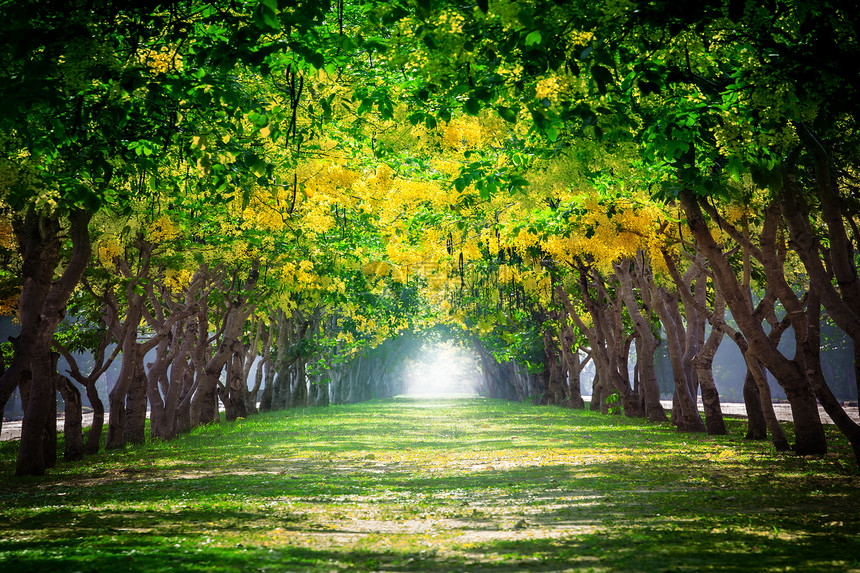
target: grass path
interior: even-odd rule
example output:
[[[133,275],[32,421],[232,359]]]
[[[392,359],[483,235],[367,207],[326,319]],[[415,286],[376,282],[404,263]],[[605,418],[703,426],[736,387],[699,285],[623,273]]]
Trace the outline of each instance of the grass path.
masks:
[[[95,456],[77,464],[61,464],[43,478],[13,479],[15,443],[0,444],[0,570],[5,571],[320,571],[860,571],[860,474],[843,442],[828,457],[812,459],[776,454],[768,444],[744,442],[741,422],[730,421],[730,437],[679,434],[671,427],[588,413],[490,400],[394,400],[348,406],[280,412],[198,429],[171,442],[160,442]]]

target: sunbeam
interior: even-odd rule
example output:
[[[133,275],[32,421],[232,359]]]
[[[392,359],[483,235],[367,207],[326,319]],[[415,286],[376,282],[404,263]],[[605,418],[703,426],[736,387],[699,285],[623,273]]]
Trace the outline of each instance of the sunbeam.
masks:
[[[423,345],[419,358],[410,360],[406,368],[407,382],[407,395],[412,396],[440,397],[445,396],[475,396],[478,384],[479,364],[476,356],[468,349],[446,342]]]

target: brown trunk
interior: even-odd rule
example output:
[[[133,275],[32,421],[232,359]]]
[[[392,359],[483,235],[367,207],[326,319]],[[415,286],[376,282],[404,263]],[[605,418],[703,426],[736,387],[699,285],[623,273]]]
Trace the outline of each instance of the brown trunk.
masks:
[[[128,305],[125,322],[126,326],[124,339],[117,342],[122,346],[122,358],[120,371],[113,387],[108,394],[108,405],[109,413],[108,430],[106,440],[106,449],[114,449],[121,448],[125,445],[126,411],[126,398],[133,383],[138,360],[143,361],[136,356],[139,349],[137,342],[138,326],[142,318],[143,297],[134,293],[134,286],[137,281],[131,280],[126,290],[128,297]]]
[[[748,374],[752,377],[757,389],[757,393],[760,401],[762,414],[767,428],[770,432],[772,441],[776,449],[780,451],[784,451],[790,449],[787,439],[777,418],[774,410],[770,388],[764,371],[759,361],[749,352],[748,348],[745,344],[742,349],[748,370]]]
[[[167,384],[165,383],[167,366],[165,363],[169,344],[168,338],[163,338],[157,346],[154,362],[147,364],[148,369],[146,373],[147,387],[147,399],[149,404],[150,432],[151,437],[163,437],[166,427],[166,411],[162,391],[167,389]]]
[[[761,398],[757,384],[750,368],[748,368],[746,374],[743,389],[743,394],[748,423],[745,438],[752,440],[763,440],[767,438],[767,427]]]
[[[57,373],[57,385],[64,401],[64,439],[65,443],[63,461],[74,461],[82,459],[84,454],[84,447],[82,427],[82,403],[80,393],[70,379]]]
[[[604,411],[605,400],[608,393],[606,391],[606,386],[601,379],[600,372],[596,370],[594,378],[592,381],[592,392],[591,401],[589,407],[589,411]]]
[[[693,359],[693,363],[696,369],[701,387],[702,400],[705,413],[707,432],[712,435],[726,435],[727,431],[723,417],[718,391],[714,380],[712,367],[715,355],[723,336],[723,332],[717,328],[712,328],[707,340],[700,351]],[[725,302],[717,292],[715,299],[713,314],[719,321],[724,319]]]
[[[725,332],[728,328],[724,320],[725,308],[725,301],[719,289],[718,285],[714,284],[715,297],[714,308],[710,312],[707,307],[706,279],[701,258],[697,255],[689,272],[697,274],[694,292],[691,293],[688,280],[680,276],[672,257],[664,250],[662,254],[665,262],[683,300],[686,315],[690,317],[688,328],[688,346],[685,353],[685,358],[695,370],[695,380],[701,387],[706,420],[706,430],[712,434],[725,434],[726,430],[722,414],[719,396],[713,377],[712,366],[715,354]],[[706,320],[711,323],[712,329],[707,341],[704,343],[705,325]],[[693,354],[690,346],[699,350]],[[673,405],[678,402],[676,393]],[[680,412],[680,406],[676,409]]]
[[[148,382],[148,397],[150,405],[150,430],[153,437],[169,439],[176,435],[176,416],[180,401],[180,395],[185,383],[185,372],[188,367],[188,359],[195,339],[193,328],[187,328],[183,322],[177,321],[172,328],[172,336],[163,338],[156,349],[156,358],[147,374]]]
[[[67,362],[71,379],[83,385],[93,410],[93,422],[88,432],[83,454],[98,454],[103,429],[105,412],[103,403],[96,387],[96,382],[101,376],[106,374],[108,369],[116,358],[119,352],[118,346],[110,356],[106,356],[106,350],[113,339],[110,330],[111,315],[107,310],[102,317],[103,323],[106,327],[101,341],[95,351],[93,368],[87,376],[83,375],[75,358],[62,344],[54,339],[53,346]]]
[[[69,217],[69,233],[73,247],[70,259],[60,278],[54,281],[54,272],[59,256],[61,227],[58,219],[39,216],[32,207],[23,218],[14,220],[15,233],[22,255],[22,271],[23,285],[18,307],[22,330],[20,340],[28,349],[31,374],[30,393],[24,416],[16,470],[16,475],[40,475],[56,463],[56,370],[53,366],[51,347],[54,332],[65,313],[66,305],[74,289],[80,281],[90,257],[91,249],[88,226],[90,214],[82,211],[73,211]],[[19,385],[25,378],[26,365],[17,365],[13,375],[18,377]]]
[[[54,466],[56,462],[56,430],[52,439],[50,432],[51,418],[56,429],[56,370],[52,365],[49,341],[43,339],[38,345],[34,345],[31,350],[32,378],[27,396],[22,427],[22,433],[17,464],[16,475],[42,475],[46,469]]]
[[[269,360],[266,360],[260,367],[264,370],[265,382],[260,400],[260,404],[259,408],[261,412],[266,412],[273,409],[273,391],[275,372],[273,366]]]
[[[98,393],[95,382],[91,381],[86,384],[87,396],[93,409],[93,421],[88,432],[85,447],[85,454],[95,454],[99,452],[104,423],[105,413],[104,405]]]
[[[269,324],[266,335],[264,339],[262,358],[259,368],[263,373],[264,378],[263,391],[260,397],[260,411],[268,411],[272,409],[274,374],[271,353],[272,346],[278,342],[278,318],[276,313],[269,313]]]
[[[813,286],[808,302],[807,325],[807,336],[803,342],[802,349],[806,370],[815,393],[827,413],[852,446],[856,461],[860,464],[860,425],[854,422],[845,411],[828,386],[821,372],[820,349],[820,300]]]
[[[181,386],[178,404],[176,410],[174,426],[174,433],[178,434],[186,432],[192,428],[191,415],[191,399],[194,394],[195,386],[194,367],[190,364],[185,364],[183,370],[181,381]]]
[[[257,368],[255,372],[255,379],[253,387],[245,394],[246,409],[249,411],[249,414],[256,414],[258,411],[256,399],[262,386],[264,378],[263,360],[261,358],[257,364]]]
[[[576,409],[584,409],[585,405],[581,392],[581,373],[590,358],[583,362],[580,357],[575,335],[572,328],[568,327],[564,329],[562,340],[562,354],[563,360],[567,374],[567,403],[569,407]]]
[[[0,401],[3,407],[8,402],[9,398],[14,392],[16,388],[20,388],[29,387],[30,381],[32,377],[32,373],[30,369],[30,344],[20,344],[20,337],[10,337],[14,350],[14,357],[9,367],[5,369],[0,379]],[[0,429],[2,429],[2,413],[0,413]],[[24,405],[22,395],[22,406]]]
[[[627,308],[639,339],[637,346],[637,359],[638,373],[643,396],[643,405],[646,416],[650,421],[663,422],[667,421],[666,412],[660,403],[660,394],[654,364],[654,357],[658,343],[651,329],[651,314],[652,310],[650,285],[653,281],[644,254],[640,249],[635,260],[641,303],[637,301],[633,289],[633,281],[629,260],[615,266],[615,271],[619,281],[619,294]]]
[[[828,450],[814,397],[805,374],[796,363],[785,358],[771,342],[762,327],[760,320],[756,321],[728,260],[713,238],[704,220],[697,200],[689,191],[683,191],[680,196],[689,226],[701,251],[707,258],[728,306],[748,343],[750,352],[764,363],[784,389],[792,405],[796,438],[796,451],[800,454],[824,454]]]
[[[644,417],[641,401],[631,388],[627,371],[627,359],[631,339],[624,334],[623,312],[623,303],[617,298],[610,300],[609,292],[603,284],[603,279],[595,272],[591,273],[582,267],[579,271],[579,288],[587,310],[592,320],[592,326],[586,326],[573,306],[568,294],[561,286],[557,286],[556,292],[569,316],[580,331],[588,338],[595,367],[600,374],[601,380],[610,389],[604,394],[608,397],[614,390],[618,395],[625,415],[629,417]],[[588,274],[592,275],[595,292],[595,299],[589,294]]]
[[[690,370],[684,360],[687,341],[683,335],[686,331],[680,322],[680,314],[676,312],[678,301],[677,296],[670,293],[664,288],[655,286],[652,290],[652,297],[655,309],[663,324],[667,337],[667,347],[672,367],[675,386],[675,395],[673,399],[673,422],[679,430],[691,432],[705,432],[706,428],[698,411],[697,401],[691,391]]]
[[[544,330],[542,337],[544,352],[544,361],[547,375],[543,403],[555,405],[567,405],[561,368],[559,362],[559,350],[550,330]]]
[[[325,382],[321,380],[314,381],[314,385],[317,389],[317,398],[314,404],[316,406],[328,406],[330,402],[329,386],[330,382]]]
[[[262,319],[258,318],[254,318],[254,322],[256,323],[255,334],[248,349],[248,352],[245,358],[245,364],[243,377],[246,381],[250,379],[250,373],[256,362],[257,365],[253,386],[242,393],[246,411],[248,415],[257,413],[257,409],[256,398],[262,385],[263,377],[263,358],[257,361],[260,351],[260,346],[262,345],[265,353],[266,349],[269,345],[269,336],[270,330],[266,328]]]
[[[785,176],[785,185],[779,196],[783,214],[790,232],[791,245],[803,263],[811,282],[817,288],[823,304],[834,321],[855,341],[860,340],[860,281],[854,261],[855,257],[852,243],[848,240],[844,225],[840,199],[826,155],[821,149],[816,155],[816,188],[821,205],[821,214],[827,224],[822,228],[827,232],[829,244],[829,269],[825,267],[821,255],[822,249],[816,232],[811,226],[809,209],[793,174]],[[839,288],[834,287],[834,277]]]
[[[791,246],[799,256],[809,276],[811,288],[836,324],[852,338],[855,357],[855,383],[860,394],[860,278],[857,273],[854,245],[848,238],[844,223],[841,199],[835,179],[832,165],[826,152],[816,141],[811,141],[816,161],[816,190],[821,206],[821,216],[826,224],[822,228],[826,231],[829,248],[826,252],[828,266],[822,259],[822,248],[816,232],[811,226],[809,208],[792,173],[786,179],[786,184],[779,197],[783,215],[787,223],[791,238]],[[809,380],[814,386],[819,382]]]
[[[818,406],[808,374],[808,366],[804,366],[806,355],[803,349],[809,347],[809,324],[803,302],[798,297],[784,277],[784,270],[786,258],[786,241],[782,236],[778,236],[778,229],[780,225],[780,209],[774,202],[766,208],[761,237],[761,259],[766,275],[769,279],[768,287],[779,299],[786,311],[786,317],[780,322],[770,306],[766,315],[773,328],[769,337],[775,347],[785,328],[790,324],[794,330],[796,346],[795,358],[789,364],[796,366],[804,382],[784,389],[791,405],[797,443],[796,447],[799,453],[818,453],[822,454],[826,452],[826,442],[818,411]],[[820,343],[818,335],[819,301],[813,284],[810,294],[815,301],[816,308],[814,312],[815,319],[813,344],[817,347]],[[823,450],[816,450],[819,442],[824,444]],[[820,371],[820,364],[815,353],[814,359]]]
[[[248,414],[246,406],[246,396],[248,391],[247,384],[247,380],[244,376],[245,369],[244,367],[245,349],[239,342],[239,348],[234,354],[232,360],[232,365],[228,377],[228,398],[232,405],[235,412],[235,417],[247,418]]]
[[[134,354],[134,358],[132,379],[128,391],[125,404],[126,408],[125,425],[123,431],[123,436],[126,443],[140,444],[145,443],[145,429],[147,414],[147,388],[148,382],[144,366],[144,350],[141,344]]]

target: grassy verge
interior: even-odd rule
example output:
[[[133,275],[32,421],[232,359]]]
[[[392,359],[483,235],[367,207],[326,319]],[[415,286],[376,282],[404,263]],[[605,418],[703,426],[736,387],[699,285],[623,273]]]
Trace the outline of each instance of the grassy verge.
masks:
[[[392,400],[348,406],[280,412],[198,429],[171,442],[156,442],[96,456],[75,464],[61,464],[43,478],[12,478],[16,443],[0,444],[0,562],[4,571],[220,571],[459,570],[522,571],[860,571],[860,476],[846,445],[834,435],[834,453],[814,460],[775,453],[768,443],[744,442],[742,422],[729,420],[730,437],[678,434],[672,427],[559,409],[487,400]]]

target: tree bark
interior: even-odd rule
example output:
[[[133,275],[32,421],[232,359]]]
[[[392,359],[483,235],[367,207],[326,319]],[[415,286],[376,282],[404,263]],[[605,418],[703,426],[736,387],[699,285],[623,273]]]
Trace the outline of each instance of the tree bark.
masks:
[[[87,434],[85,445],[85,454],[89,455],[98,453],[100,449],[105,417],[105,412],[104,405],[93,380],[86,384],[87,396],[93,409],[93,421]]]
[[[664,288],[655,285],[652,290],[652,298],[656,311],[662,322],[667,336],[667,347],[672,366],[675,385],[675,403],[678,407],[677,414],[673,411],[673,422],[679,430],[691,432],[705,432],[706,428],[698,411],[697,401],[691,390],[692,382],[690,378],[691,366],[684,359],[687,341],[683,335],[686,331],[680,321],[680,313],[676,311],[679,297],[670,293]]]
[[[723,336],[723,332],[717,328],[712,328],[707,340],[693,360],[701,387],[702,400],[705,413],[707,433],[711,435],[726,435],[727,431],[723,417],[718,391],[714,380],[712,367],[715,355]],[[716,293],[713,314],[719,320],[723,320],[725,307],[725,302],[720,295]]]
[[[56,463],[56,368],[52,367],[51,347],[55,330],[65,314],[66,305],[74,289],[80,281],[90,257],[91,247],[88,226],[91,214],[83,211],[73,211],[69,216],[69,233],[72,243],[72,254],[60,278],[54,281],[54,272],[59,256],[61,224],[57,217],[50,218],[37,215],[31,207],[24,217],[15,221],[14,228],[23,257],[22,268],[23,285],[18,307],[22,330],[20,340],[28,349],[30,368],[32,375],[29,398],[22,424],[22,433],[16,469],[16,475],[40,475]],[[27,366],[14,364],[13,374],[20,380]],[[54,428],[53,436],[45,434],[49,433]]]
[[[84,447],[82,427],[82,404],[80,392],[68,378],[57,373],[57,385],[64,401],[64,439],[65,443],[63,461],[76,461],[82,459],[84,454]]]
[[[813,285],[808,302],[807,325],[807,335],[802,345],[802,352],[807,373],[816,395],[827,413],[852,446],[856,461],[860,464],[860,425],[854,422],[845,411],[828,386],[821,372],[820,349],[820,311],[821,305],[819,297]]]
[[[571,327],[567,327],[563,330],[562,337],[562,355],[564,364],[567,371],[567,381],[568,395],[567,400],[568,406],[574,409],[584,409],[585,405],[581,392],[581,372],[590,359],[589,355],[584,362],[580,357],[575,335]]]
[[[764,363],[783,387],[791,403],[795,426],[796,450],[798,454],[824,454],[827,450],[825,435],[818,414],[817,405],[806,375],[796,363],[785,358],[768,338],[760,323],[756,321],[732,269],[724,254],[713,238],[705,222],[696,198],[687,190],[681,192],[680,196],[690,229],[696,239],[698,246],[707,258],[732,314],[748,343],[750,352]]]
[[[637,363],[645,413],[649,420],[664,423],[667,419],[665,411],[660,403],[660,394],[654,364],[654,357],[658,343],[651,329],[652,296],[649,286],[653,281],[648,272],[644,258],[644,254],[640,249],[635,264],[640,291],[641,303],[637,301],[634,294],[630,260],[615,265],[616,276],[619,280],[619,295],[627,308],[639,339],[637,349]]]
[[[767,426],[764,414],[763,406],[759,390],[751,369],[748,367],[746,372],[743,390],[744,403],[748,421],[747,426],[747,432],[744,438],[752,440],[763,440],[767,438]]]

